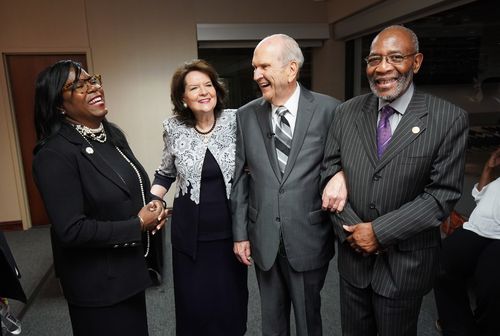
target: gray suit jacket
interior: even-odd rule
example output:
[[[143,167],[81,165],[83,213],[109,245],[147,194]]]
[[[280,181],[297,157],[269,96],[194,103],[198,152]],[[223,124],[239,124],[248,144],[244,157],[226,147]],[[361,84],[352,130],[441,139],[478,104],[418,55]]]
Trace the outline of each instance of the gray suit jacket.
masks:
[[[349,200],[346,210],[339,215],[331,215],[339,241],[339,272],[342,277],[356,287],[364,288],[370,285],[376,293],[388,297],[418,297],[430,290],[438,264],[437,255],[440,244],[439,224],[449,213],[461,195],[468,124],[467,112],[441,99],[415,91],[408,108],[395,131],[389,145],[381,160],[377,158],[376,131],[378,99],[371,93],[351,99],[339,107],[328,136],[322,171],[322,184],[340,169],[343,169],[347,177]],[[345,242],[346,234],[341,225],[371,222],[376,236],[383,250],[382,254],[365,257],[357,253]]]
[[[233,241],[250,240],[253,260],[263,270],[268,270],[273,264],[277,255],[281,230],[289,264],[297,271],[309,271],[323,266],[334,256],[334,238],[331,224],[321,208],[320,181],[320,167],[324,151],[324,146],[329,126],[332,121],[335,109],[339,102],[331,97],[312,92],[302,87],[289,160],[282,178],[279,170],[275,147],[271,118],[271,105],[261,98],[255,100],[240,108],[237,113],[237,135],[235,173],[231,198],[233,217]]]

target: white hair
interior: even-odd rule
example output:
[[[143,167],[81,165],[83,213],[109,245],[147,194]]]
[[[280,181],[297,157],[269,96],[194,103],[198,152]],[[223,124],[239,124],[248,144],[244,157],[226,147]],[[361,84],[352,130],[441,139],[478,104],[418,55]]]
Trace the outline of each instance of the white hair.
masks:
[[[297,62],[300,70],[304,62],[304,57],[300,48],[297,42],[291,37],[287,35],[283,34],[275,34],[266,37],[260,41],[256,48],[262,44],[271,40],[277,39],[282,45],[281,52],[283,53],[277,57],[282,61],[283,65],[293,61]]]

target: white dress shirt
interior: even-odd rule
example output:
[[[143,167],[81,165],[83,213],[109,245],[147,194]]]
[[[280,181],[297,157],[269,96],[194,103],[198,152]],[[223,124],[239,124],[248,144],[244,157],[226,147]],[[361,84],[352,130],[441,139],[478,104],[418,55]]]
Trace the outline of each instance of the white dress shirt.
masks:
[[[293,135],[298,111],[298,106],[300,95],[300,85],[298,84],[293,94],[283,106],[285,106],[289,112],[285,115],[290,125],[291,130]],[[275,113],[279,106],[272,105],[272,122],[273,130],[275,130],[276,126],[280,121],[279,116]]]
[[[380,111],[382,107],[386,105],[390,105],[397,113],[393,113],[389,118],[391,128],[391,132],[393,135],[397,127],[408,107],[414,92],[414,86],[412,82],[404,94],[391,102],[386,101],[379,98],[378,110]],[[379,111],[377,122],[377,126],[380,120],[380,112]]]

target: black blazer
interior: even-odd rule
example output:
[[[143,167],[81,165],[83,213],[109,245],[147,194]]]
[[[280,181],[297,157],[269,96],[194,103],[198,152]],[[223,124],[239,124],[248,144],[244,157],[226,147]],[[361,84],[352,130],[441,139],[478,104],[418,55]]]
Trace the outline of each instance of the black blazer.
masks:
[[[82,306],[104,306],[114,304],[132,296],[143,290],[150,285],[151,281],[148,275],[141,238],[140,222],[136,215],[140,209],[133,205],[128,187],[98,153],[92,150],[83,137],[71,126],[64,124],[58,133],[47,141],[34,155],[33,170],[35,181],[40,191],[52,224],[52,239],[55,267],[61,282],[66,299],[72,304]],[[150,189],[148,176],[127,145],[120,150],[131,160],[141,173],[145,191]]]
[[[17,268],[17,266],[11,252],[3,233],[0,230],[0,297],[15,299],[20,301],[27,302],[26,297],[24,292],[19,281],[20,274]]]

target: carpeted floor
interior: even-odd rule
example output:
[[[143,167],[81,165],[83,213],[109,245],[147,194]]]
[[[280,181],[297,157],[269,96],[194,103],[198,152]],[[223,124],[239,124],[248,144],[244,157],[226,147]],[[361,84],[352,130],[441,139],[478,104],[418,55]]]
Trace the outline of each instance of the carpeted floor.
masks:
[[[21,304],[12,302],[14,310],[22,316],[22,335],[43,336],[71,336],[71,328],[66,303],[62,296],[58,281],[54,276],[52,268],[52,257],[50,245],[48,228],[35,228],[27,231],[17,232],[6,232],[6,236],[14,255],[23,275],[22,283],[27,293],[31,298],[29,304],[25,307]],[[167,252],[165,260],[165,277],[161,286],[148,289],[147,293],[148,315],[149,328],[151,336],[166,336],[175,335],[175,318],[171,272],[168,232],[167,229]],[[341,335],[337,269],[335,258],[330,265],[329,271],[322,294],[323,300],[322,312],[324,336]],[[248,311],[248,329],[247,336],[255,336],[260,335],[260,304],[257,286],[253,267],[249,273],[249,289],[250,295]],[[419,336],[439,336],[434,327],[436,312],[433,298],[431,294],[425,297],[420,316],[419,325]]]

